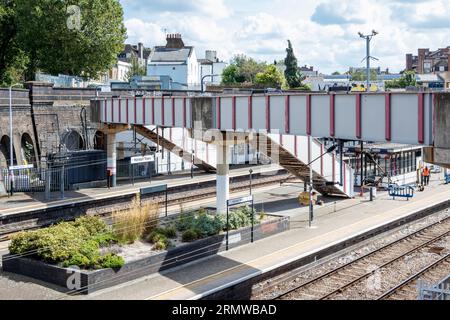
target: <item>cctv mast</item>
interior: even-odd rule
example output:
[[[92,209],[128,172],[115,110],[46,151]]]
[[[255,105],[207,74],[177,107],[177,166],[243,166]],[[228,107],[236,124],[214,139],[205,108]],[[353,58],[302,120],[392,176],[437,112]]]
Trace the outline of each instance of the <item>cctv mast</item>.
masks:
[[[364,35],[360,32],[358,33],[360,37],[366,40],[366,47],[367,53],[366,58],[362,60],[362,61],[366,60],[367,64],[367,71],[366,69],[367,75],[367,89],[366,87],[367,92],[370,92],[370,86],[371,74],[370,61],[371,59],[376,60],[380,60],[376,58],[371,56],[370,51],[370,43],[373,37],[377,35],[378,33],[374,29],[370,35]]]

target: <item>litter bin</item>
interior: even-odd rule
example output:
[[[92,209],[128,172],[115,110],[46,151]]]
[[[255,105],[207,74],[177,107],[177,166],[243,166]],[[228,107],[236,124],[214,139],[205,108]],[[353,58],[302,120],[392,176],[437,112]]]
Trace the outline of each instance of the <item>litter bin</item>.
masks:
[[[377,189],[376,187],[372,187],[369,189],[370,195],[370,201],[373,201],[373,199],[377,198]]]

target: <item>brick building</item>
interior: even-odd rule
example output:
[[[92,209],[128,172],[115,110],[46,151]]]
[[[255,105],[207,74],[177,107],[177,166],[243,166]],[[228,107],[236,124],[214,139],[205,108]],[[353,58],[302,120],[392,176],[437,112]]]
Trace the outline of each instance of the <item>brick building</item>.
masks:
[[[418,55],[408,54],[406,56],[406,71],[415,71],[419,74],[423,74],[441,72],[450,71],[449,67],[450,65],[450,45],[446,48],[441,48],[435,51],[430,51],[429,47],[425,49],[424,48],[418,49]]]

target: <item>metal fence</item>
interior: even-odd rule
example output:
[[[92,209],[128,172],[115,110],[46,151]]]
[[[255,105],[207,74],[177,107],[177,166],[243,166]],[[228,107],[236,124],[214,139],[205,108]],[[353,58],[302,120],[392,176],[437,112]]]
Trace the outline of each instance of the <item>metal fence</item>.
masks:
[[[145,163],[132,165],[129,161],[117,161],[117,177],[123,180],[124,179],[136,180],[141,179],[148,179],[156,175],[155,164],[154,162]]]
[[[420,292],[419,299],[422,300],[446,300],[444,301],[450,300],[450,275],[449,275],[437,285],[433,286],[429,286],[422,283],[420,285],[420,289],[419,287]]]
[[[46,188],[46,182],[47,180],[51,191],[57,191],[63,188],[66,190],[69,188],[68,177],[68,170],[61,168],[44,169],[40,168],[23,169],[19,170],[13,170],[13,179],[11,179],[8,169],[2,169],[3,181],[7,192],[10,193],[13,186],[13,192],[44,192]]]

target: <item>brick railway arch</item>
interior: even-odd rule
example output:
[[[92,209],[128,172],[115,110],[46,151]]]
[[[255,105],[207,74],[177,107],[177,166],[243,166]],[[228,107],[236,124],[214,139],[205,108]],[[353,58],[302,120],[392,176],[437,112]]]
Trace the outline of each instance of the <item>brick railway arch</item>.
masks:
[[[23,133],[21,139],[21,153],[23,161],[26,161],[27,164],[36,164],[37,162],[35,146],[32,138],[30,134],[28,133]]]
[[[84,150],[85,148],[85,143],[81,134],[77,131],[73,129],[72,130],[68,130],[63,136],[61,140],[63,144],[68,151],[73,151]]]
[[[106,151],[107,150],[106,135],[105,133],[99,130],[100,131],[96,131],[94,138],[94,149],[97,150],[102,150]]]
[[[10,138],[8,135],[4,135],[0,140],[0,167],[6,167],[11,164],[10,163]],[[13,160],[14,164],[17,164],[17,159],[14,145],[13,148]]]

